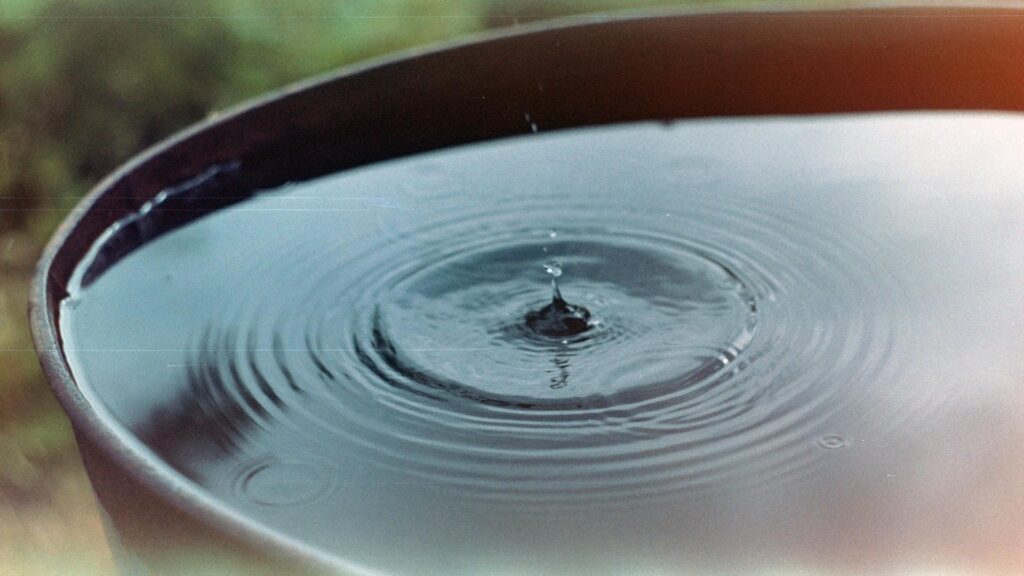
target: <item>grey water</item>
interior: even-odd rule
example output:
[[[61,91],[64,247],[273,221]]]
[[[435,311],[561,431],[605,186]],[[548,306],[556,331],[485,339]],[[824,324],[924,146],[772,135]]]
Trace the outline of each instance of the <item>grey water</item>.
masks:
[[[160,217],[157,202],[102,238],[119,256],[98,266],[103,244],[82,264],[59,317],[67,359],[86,395],[148,453],[239,514],[349,564],[384,575],[758,574],[989,575],[1024,572],[1024,116],[998,113],[891,113],[837,116],[718,119],[608,126],[524,136],[409,157],[268,190],[158,234],[139,236],[137,222]]]

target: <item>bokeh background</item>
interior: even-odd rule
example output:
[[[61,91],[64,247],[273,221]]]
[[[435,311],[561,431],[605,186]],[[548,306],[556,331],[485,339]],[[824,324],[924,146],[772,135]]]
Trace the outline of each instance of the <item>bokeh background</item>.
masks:
[[[113,567],[92,493],[78,457],[70,427],[42,377],[28,332],[26,312],[28,287],[35,262],[54,229],[89,188],[133,154],[209,114],[293,81],[376,55],[499,27],[516,26],[551,17],[584,17],[591,12],[651,7],[641,0],[337,0],[0,0],[0,576],[113,574]],[[845,6],[858,2],[780,1],[771,6]],[[725,7],[765,9],[764,0],[730,1]],[[709,3],[694,0],[661,3],[665,6],[701,6]]]

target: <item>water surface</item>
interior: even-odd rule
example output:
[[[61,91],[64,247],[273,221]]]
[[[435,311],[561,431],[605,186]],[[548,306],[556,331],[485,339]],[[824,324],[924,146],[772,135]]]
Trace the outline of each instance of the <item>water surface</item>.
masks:
[[[107,235],[62,308],[61,329],[73,371],[89,397],[190,481],[247,516],[320,550],[388,575],[609,574],[1010,574],[1024,569],[1024,118],[1011,114],[910,113],[803,118],[763,118],[638,124],[536,134],[393,161],[271,190],[158,236],[162,201],[184,194],[216,194],[209,175],[259,167],[223,166],[175,189]],[[554,261],[564,302],[587,310],[585,330],[544,332],[529,320],[552,301],[549,268]]]

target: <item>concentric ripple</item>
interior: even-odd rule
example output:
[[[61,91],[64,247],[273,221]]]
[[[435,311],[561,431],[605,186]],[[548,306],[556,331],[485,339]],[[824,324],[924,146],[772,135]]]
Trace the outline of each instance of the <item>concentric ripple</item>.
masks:
[[[288,430],[308,452],[339,449],[373,464],[470,497],[549,505],[598,498],[632,498],[797,473],[820,454],[821,423],[862,390],[890,375],[900,287],[875,256],[882,249],[862,231],[784,203],[759,202],[756,192],[724,189],[701,193],[675,169],[635,171],[628,182],[645,193],[623,200],[624,171],[614,167],[594,181],[581,182],[559,166],[533,162],[533,174],[516,183],[494,182],[490,194],[469,195],[464,188],[475,180],[466,167],[493,162],[494,152],[462,151],[437,160],[397,163],[379,180],[356,174],[358,185],[375,184],[376,195],[345,193],[345,183],[299,186],[261,197],[191,225],[231,250],[263,212],[275,215],[277,232],[229,271],[231,290],[212,300],[213,310],[185,323],[181,334],[190,353],[183,363],[190,414],[222,450],[235,450],[265,431]],[[565,301],[587,311],[587,329],[561,338],[539,333],[528,320],[551,301],[550,262],[558,262],[560,292]],[[324,209],[317,215],[289,221],[275,209],[313,200]],[[436,182],[461,182],[444,201]],[[422,173],[432,174],[425,192],[413,185]],[[496,209],[506,196],[517,199],[513,209]]]
[[[383,384],[451,405],[453,411],[474,412],[486,407],[511,408],[521,411],[582,411],[642,402],[689,385],[718,371],[726,355],[735,355],[751,340],[757,318],[754,298],[731,272],[680,245],[606,234],[602,242],[574,240],[567,230],[559,242],[530,244],[516,241],[520,234],[494,239],[487,245],[454,248],[451,257],[423,265],[414,253],[409,267],[394,267],[387,276],[375,277],[362,293],[374,295],[374,302],[362,301],[356,308],[370,313],[351,317],[353,356],[345,364],[359,364],[377,376]],[[565,298],[591,311],[590,331],[560,340],[538,335],[527,325],[527,315],[550,301],[549,289],[537,264],[545,250],[563,255]],[[643,350],[658,353],[643,372],[615,377],[618,361]]]
[[[241,291],[190,341],[197,354],[187,361],[191,396],[209,416],[215,438],[245,437],[245,430],[283,426],[317,444],[350,445],[367,460],[472,496],[551,504],[588,498],[631,497],[712,486],[723,478],[758,478],[769,473],[794,473],[813,453],[816,425],[840,407],[851,387],[870,385],[888,369],[894,327],[883,308],[893,300],[871,297],[881,291],[896,295],[888,271],[879,269],[867,252],[872,242],[851,232],[815,228],[813,215],[774,213],[770,206],[693,197],[682,215],[637,211],[624,217],[615,204],[576,205],[549,198],[522,204],[514,213],[469,210],[391,229],[387,242],[338,258],[334,244],[288,238],[273,257],[244,272],[245,284],[271,283],[270,289]],[[544,264],[553,258],[561,262],[560,288],[565,299],[590,311],[591,330],[557,340],[534,333],[524,319],[552,299]],[[572,223],[555,226],[549,215],[572,212]]]
[[[247,348],[306,348],[307,354],[245,359],[253,376],[236,378],[230,386],[275,403],[266,382],[318,382],[321,401],[297,404],[295,418],[314,421],[324,434],[355,441],[369,449],[386,448],[377,458],[393,458],[393,465],[444,484],[505,497],[550,499],[675,489],[727,475],[792,465],[815,424],[834,410],[844,389],[877,379],[887,367],[893,327],[867,295],[883,288],[887,274],[828,234],[756,206],[692,206],[690,216],[673,223],[691,234],[670,236],[602,220],[603,207],[587,215],[575,206],[576,226],[559,228],[557,242],[507,217],[481,215],[416,229],[387,247],[319,271],[299,265],[284,274],[292,278],[314,277],[295,298],[303,305],[273,319],[252,317],[234,322],[249,327]],[[591,310],[593,330],[556,342],[533,334],[522,319],[551,298],[541,263],[554,254],[563,263],[562,292],[567,300]],[[274,302],[256,301],[244,305],[250,312],[274,309]],[[730,230],[729,242],[714,243],[715,230]],[[551,208],[537,206],[530,213],[542,214]],[[321,254],[304,263],[324,262]]]

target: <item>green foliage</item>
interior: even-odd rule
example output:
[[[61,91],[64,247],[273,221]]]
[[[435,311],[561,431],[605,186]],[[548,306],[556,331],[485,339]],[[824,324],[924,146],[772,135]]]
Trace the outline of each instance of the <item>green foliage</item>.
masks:
[[[23,226],[33,215],[32,209],[51,211],[64,209],[88,187],[134,153],[180,127],[203,117],[236,84],[232,72],[242,43],[222,21],[162,20],[104,17],[116,2],[78,4],[73,17],[62,13],[59,4],[49,5],[33,18],[20,20],[4,32],[8,39],[0,73],[0,132],[7,161],[0,190],[0,196],[13,210],[4,211],[4,225]],[[152,5],[170,4],[161,0]]]
[[[42,229],[51,227],[55,219],[49,212],[63,213],[92,184],[136,152],[217,109],[291,81],[372,55],[453,36],[479,28],[481,8],[476,0],[358,0],[336,3],[297,0],[287,3],[252,0],[209,1],[152,0],[142,3],[125,0],[93,0],[70,3],[55,1],[33,8],[30,1],[17,3],[19,17],[7,17],[0,25],[0,200],[0,226],[13,229],[31,225],[30,220],[43,218]]]

